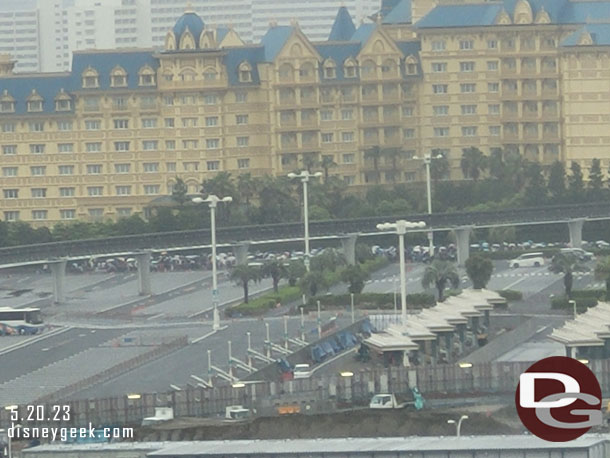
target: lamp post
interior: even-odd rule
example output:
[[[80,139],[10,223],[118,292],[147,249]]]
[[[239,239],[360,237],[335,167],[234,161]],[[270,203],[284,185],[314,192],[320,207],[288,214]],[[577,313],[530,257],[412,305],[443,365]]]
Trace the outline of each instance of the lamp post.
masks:
[[[408,229],[425,227],[425,222],[410,222],[403,220],[399,220],[394,223],[383,223],[376,226],[378,230],[386,231],[393,230],[395,231],[399,238],[399,249],[400,271],[401,300],[402,314],[402,324],[406,325],[407,320],[406,301],[406,275],[404,249],[404,236],[407,230]]]
[[[227,196],[220,198],[215,195],[210,195],[205,199],[198,197],[193,198],[192,201],[197,204],[208,203],[210,209],[211,221],[211,233],[212,255],[212,277],[213,315],[213,330],[218,330],[220,327],[220,319],[218,309],[218,295],[217,276],[216,253],[216,230],[215,213],[218,202],[223,202],[227,203],[232,202],[232,197]]]
[[[5,456],[9,458],[12,458],[12,452],[11,448],[12,442],[11,434],[8,430],[4,429],[0,429],[0,433],[4,433],[6,432],[7,437],[7,441],[6,446],[2,452],[1,451],[2,456]]]
[[[309,246],[309,238],[308,215],[308,191],[307,184],[310,178],[315,177],[317,178],[322,176],[322,172],[311,173],[307,170],[303,170],[300,174],[291,173],[287,174],[290,179],[300,178],[303,185],[303,199],[304,213],[303,211],[304,219],[304,231],[305,253],[305,266],[308,273],[309,271],[309,257],[310,253]]]
[[[431,153],[426,153],[423,158],[416,156],[413,157],[413,159],[423,159],[426,169],[427,196],[427,202],[428,214],[431,215],[432,213],[431,185],[431,173],[430,169],[432,160],[444,158],[443,154],[438,154],[433,156]],[[429,249],[429,254],[431,258],[435,255],[434,254],[433,231],[428,231]]]
[[[456,436],[460,438],[461,432],[461,427],[463,420],[469,419],[468,415],[462,415],[458,421],[456,422],[457,421],[451,419],[447,420],[448,425],[449,424],[456,424]]]

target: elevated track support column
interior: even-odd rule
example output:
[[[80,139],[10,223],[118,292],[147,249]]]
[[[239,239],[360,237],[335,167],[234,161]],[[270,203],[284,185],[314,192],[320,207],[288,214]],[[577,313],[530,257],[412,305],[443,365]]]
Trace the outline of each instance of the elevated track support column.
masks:
[[[137,261],[138,267],[138,279],[139,295],[144,296],[152,294],[150,269],[151,267],[151,252],[141,252],[134,255]]]
[[[343,252],[348,265],[356,265],[356,243],[359,233],[351,233],[340,239]]]
[[[65,303],[65,281],[67,260],[63,259],[58,260],[54,260],[49,262],[49,266],[53,277],[53,300],[54,304],[60,304]]]
[[[248,261],[248,252],[250,244],[248,240],[247,242],[243,242],[239,244],[234,247],[234,252],[236,259],[237,265],[247,265]]]
[[[582,230],[585,220],[583,217],[578,219],[574,219],[569,221],[568,222],[570,245],[573,248],[582,248]]]
[[[456,236],[457,256],[458,266],[464,266],[466,261],[469,256],[469,238],[473,228],[472,226],[464,226],[453,229]]]

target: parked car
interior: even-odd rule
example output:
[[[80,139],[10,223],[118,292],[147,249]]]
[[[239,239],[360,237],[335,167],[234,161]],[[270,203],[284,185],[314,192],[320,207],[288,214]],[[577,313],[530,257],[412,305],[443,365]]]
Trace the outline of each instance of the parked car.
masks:
[[[369,404],[369,408],[374,409],[402,409],[408,405],[413,404],[413,398],[411,397],[408,399],[403,397],[396,394],[375,394],[372,398]]]
[[[580,248],[562,248],[560,251],[561,254],[568,255],[572,255],[582,261],[589,261],[593,259],[594,255],[592,252],[586,251]]]
[[[309,364],[296,364],[294,367],[293,371],[294,379],[300,379],[307,378],[311,377],[312,373]]]
[[[539,267],[545,264],[543,253],[539,252],[535,252],[531,253],[527,253],[520,255],[517,259],[511,260],[509,264],[511,268],[526,267]]]

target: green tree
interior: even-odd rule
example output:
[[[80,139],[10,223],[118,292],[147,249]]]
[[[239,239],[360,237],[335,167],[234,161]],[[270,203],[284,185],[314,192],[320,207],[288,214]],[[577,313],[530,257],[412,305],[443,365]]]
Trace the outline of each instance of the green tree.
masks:
[[[489,168],[489,172],[490,176],[498,180],[503,181],[506,176],[505,171],[504,152],[500,149],[496,149],[492,151],[488,162]]]
[[[596,280],[605,281],[606,295],[606,300],[610,299],[610,256],[606,256],[598,260],[594,271]]]
[[[322,168],[324,175],[324,183],[327,183],[329,178],[329,169],[338,165],[334,160],[333,156],[331,155],[324,155],[320,163],[320,167]]]
[[[504,154],[505,173],[505,183],[515,192],[519,192],[524,185],[526,180],[525,175],[525,171],[527,168],[527,161],[520,155],[518,151],[509,151]]]
[[[516,228],[513,226],[500,226],[490,228],[489,233],[489,241],[492,243],[496,243],[501,244],[505,242],[516,242]]]
[[[576,162],[572,160],[570,168],[571,173],[568,177],[568,192],[569,196],[572,201],[579,202],[583,200],[584,194],[584,187],[583,176],[581,166]]]
[[[244,303],[248,303],[249,299],[249,282],[258,282],[262,279],[261,271],[260,267],[251,266],[247,265],[237,265],[231,270],[229,278],[239,286],[243,287],[244,297]]]
[[[450,175],[450,165],[449,160],[446,156],[438,157],[440,153],[436,150],[432,150],[432,156],[435,157],[431,162],[430,167],[430,174],[432,181],[436,184],[440,180],[448,178]]]
[[[480,255],[473,255],[468,258],[465,264],[467,274],[473,284],[474,289],[484,289],[491,278],[493,270],[493,264],[491,260]]]
[[[324,270],[333,272],[340,266],[345,265],[345,260],[341,254],[336,250],[327,248],[321,253],[311,259],[311,270],[324,271]]]
[[[302,162],[303,166],[307,171],[311,173],[314,168],[317,168],[320,163],[318,160],[319,153],[304,153],[302,156]]]
[[[324,274],[320,271],[311,270],[311,271],[307,273],[300,279],[299,284],[300,288],[303,293],[312,297],[316,296],[318,292],[323,289],[328,288],[328,283]]]
[[[261,269],[261,274],[266,277],[270,277],[272,279],[273,287],[274,292],[278,293],[278,288],[281,278],[285,278],[288,272],[286,265],[282,261],[275,259],[270,259],[264,263]]]
[[[364,155],[364,159],[370,159],[373,163],[373,167],[375,175],[375,183],[379,184],[380,179],[379,166],[379,162],[383,154],[381,147],[379,145],[375,145],[365,150]]]
[[[181,229],[176,225],[176,218],[173,213],[171,208],[165,207],[159,207],[155,209],[152,215],[149,219],[149,226],[152,232],[165,232],[172,231]]]
[[[237,190],[237,193],[239,197],[239,201],[245,203],[246,207],[250,209],[251,199],[255,194],[258,190],[258,183],[256,179],[252,177],[250,173],[246,173],[244,174],[240,174],[237,178],[237,182],[236,186]]]
[[[289,262],[286,273],[286,277],[290,286],[295,286],[299,280],[305,275],[306,271],[305,265],[304,265],[303,261],[299,260],[293,260]]]
[[[223,171],[208,179],[203,180],[202,185],[202,192],[207,195],[212,194],[222,198],[226,196],[236,197],[236,188],[231,175],[229,172]]]
[[[549,270],[554,273],[559,273],[563,274],[563,280],[566,296],[570,299],[572,298],[573,274],[576,271],[581,271],[586,268],[581,263],[576,256],[569,254],[565,254],[559,253],[553,257]]]
[[[565,197],[566,193],[566,183],[565,168],[563,163],[559,161],[555,161],[550,167],[549,171],[548,188],[551,198],[555,201],[560,201]]]
[[[546,201],[547,189],[541,166],[538,162],[533,162],[528,165],[526,171],[526,184],[524,194],[525,201],[527,205],[543,205]]]
[[[451,262],[439,260],[434,260],[425,270],[422,279],[422,284],[425,289],[427,289],[433,285],[437,289],[439,302],[444,301],[444,290],[448,284],[455,288],[459,287],[459,276],[455,265]]]
[[[370,274],[366,271],[362,269],[359,265],[352,265],[345,268],[341,273],[341,280],[344,282],[349,283],[348,292],[355,294],[359,294],[363,291],[366,281],[370,278]]]
[[[476,181],[479,179],[483,171],[487,169],[488,165],[487,158],[481,150],[475,147],[472,147],[463,149],[462,157],[460,163],[463,174],[466,179],[470,178]]]
[[[357,243],[355,248],[356,254],[356,263],[364,263],[365,261],[370,260],[374,258],[374,254],[373,254],[369,245],[362,243]]]
[[[171,197],[179,206],[183,206],[189,199],[187,195],[188,193],[188,187],[184,181],[180,177],[176,177],[176,181],[172,188],[172,192]]]
[[[268,223],[277,223],[297,220],[300,213],[301,206],[299,206],[293,196],[292,184],[286,177],[276,178],[270,176],[266,176],[261,179],[258,196],[259,205],[255,223],[261,224]],[[299,187],[302,187],[300,182],[298,182]]]
[[[120,218],[112,225],[111,229],[114,235],[118,236],[123,235],[134,235],[141,234],[149,232],[148,224],[137,214],[128,217]]]
[[[590,200],[599,200],[602,198],[603,182],[603,173],[602,175],[600,160],[596,158],[594,158],[591,163],[591,166],[589,170],[588,177],[587,192]]]

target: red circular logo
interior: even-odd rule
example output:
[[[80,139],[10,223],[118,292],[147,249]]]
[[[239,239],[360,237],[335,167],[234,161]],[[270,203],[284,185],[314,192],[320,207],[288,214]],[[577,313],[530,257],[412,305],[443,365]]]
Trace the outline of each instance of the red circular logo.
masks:
[[[525,373],[521,374],[515,397],[517,412],[522,422],[531,433],[547,441],[562,442],[573,440],[586,433],[591,427],[602,423],[601,402],[602,397],[600,385],[592,371],[584,364],[572,358],[558,356],[543,359],[530,366]]]

